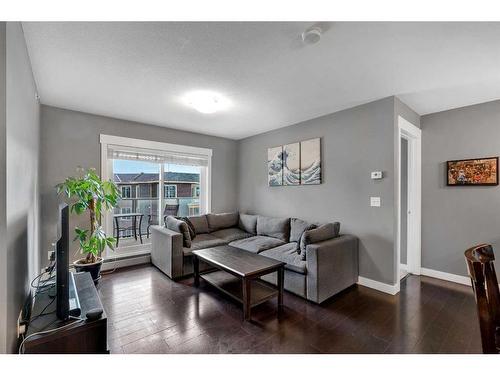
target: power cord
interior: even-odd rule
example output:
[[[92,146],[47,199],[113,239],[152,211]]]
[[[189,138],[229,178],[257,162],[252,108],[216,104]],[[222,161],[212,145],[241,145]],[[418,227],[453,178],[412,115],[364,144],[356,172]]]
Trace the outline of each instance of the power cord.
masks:
[[[38,314],[34,317],[31,320],[30,318],[29,324],[30,324],[38,318],[42,316],[47,315],[45,312],[49,306],[51,306],[56,299],[55,297],[53,298],[52,298],[50,302],[41,310],[39,314]]]
[[[117,267],[115,266],[116,267],[111,270],[103,271],[101,271],[101,275],[107,275],[111,274],[116,271]],[[117,258],[116,256],[111,262],[116,262]],[[103,263],[104,265],[104,262]]]
[[[71,319],[75,319],[75,321],[66,325],[52,329],[44,331],[36,332],[29,335],[24,338],[19,347],[19,348],[18,354],[24,354],[24,346],[26,341],[30,338],[34,336],[41,335],[43,335],[55,332],[68,327],[75,325],[80,322],[86,320],[79,317],[73,316],[68,317]]]
[[[46,274],[49,273],[50,277],[51,276],[55,268],[56,262],[54,261],[46,268],[44,272],[41,273],[32,280],[30,284],[32,288],[38,289],[40,283],[40,279]],[[38,281],[36,286],[33,284],[37,281]],[[48,280],[44,281],[45,282]]]
[[[25,306],[29,303],[29,310],[31,314],[32,306],[36,296],[43,292],[47,291],[53,286],[50,282],[54,280],[55,276],[53,273],[55,269],[56,264],[55,259],[52,259],[51,264],[42,272],[33,279],[30,283],[31,288],[35,291],[26,299]],[[23,318],[20,324],[26,327],[33,319],[28,318],[27,316],[23,316]],[[42,277],[48,274],[47,279],[41,281]],[[49,306],[47,305],[42,311],[44,311]]]

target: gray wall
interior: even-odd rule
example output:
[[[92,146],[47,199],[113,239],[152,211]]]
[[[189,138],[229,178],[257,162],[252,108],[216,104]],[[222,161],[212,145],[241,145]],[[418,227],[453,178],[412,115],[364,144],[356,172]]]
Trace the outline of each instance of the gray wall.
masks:
[[[394,249],[394,196],[394,120],[395,108],[394,97],[384,99],[284,128],[244,139],[240,141],[239,156],[239,206],[241,210],[270,216],[299,217],[310,220],[330,221],[340,220],[342,233],[352,233],[360,237],[360,275],[371,279],[390,284],[394,283],[395,256]],[[322,148],[322,164],[323,184],[314,186],[297,186],[269,187],[267,181],[267,147],[280,145],[321,136]],[[370,180],[370,171],[383,170],[386,178],[378,181]],[[370,196],[381,196],[382,207],[376,208],[370,207]]]
[[[421,129],[421,120],[420,116],[403,102],[396,97],[394,99],[394,103],[396,127],[397,129],[397,117],[400,116],[402,117],[412,124]]]
[[[6,249],[2,249],[2,265],[6,268],[1,271],[6,291],[2,296],[2,322],[2,352],[11,352],[15,350],[16,340],[16,323],[20,311],[29,291],[29,280],[37,274],[40,267],[37,258],[39,241],[38,236],[38,224],[39,220],[38,199],[39,121],[39,105],[35,98],[36,89],[21,24],[10,22],[6,24],[6,39],[2,34],[2,40],[6,40],[6,53],[5,64],[6,79],[5,83],[0,79],[1,86],[6,89],[6,118],[5,140],[2,150],[2,166],[5,172],[6,180],[2,182],[2,189],[5,185],[5,195],[3,190],[1,199],[5,196],[5,208],[0,208],[3,217],[5,211],[6,234],[1,237]]]
[[[77,166],[81,166],[86,168],[93,167],[100,171],[100,147],[99,138],[100,134],[104,134],[158,141],[213,149],[212,170],[212,211],[219,212],[234,210],[237,205],[237,193],[236,189],[237,145],[236,141],[149,125],[46,106],[42,106],[41,115],[41,188],[42,210],[42,239],[41,252],[44,261],[48,250],[56,235],[58,198],[55,192],[54,186],[68,176],[75,175]],[[73,215],[70,222],[71,228],[75,225],[87,225],[88,217],[75,218]],[[73,244],[73,251],[77,252],[77,245]],[[79,258],[77,253],[74,258]]]
[[[463,254],[468,247],[481,243],[492,243],[497,251],[500,247],[500,187],[446,187],[446,161],[451,160],[500,155],[500,100],[428,115],[422,117],[422,247],[422,267],[460,275],[467,276],[467,272]]]
[[[406,264],[407,260],[407,220],[408,202],[407,198],[408,190],[408,142],[405,138],[401,138],[401,205],[400,210],[401,224],[400,247],[401,254],[400,257],[400,264]]]
[[[6,337],[7,321],[7,262],[6,239],[6,22],[0,22],[0,353],[6,353],[7,341]]]

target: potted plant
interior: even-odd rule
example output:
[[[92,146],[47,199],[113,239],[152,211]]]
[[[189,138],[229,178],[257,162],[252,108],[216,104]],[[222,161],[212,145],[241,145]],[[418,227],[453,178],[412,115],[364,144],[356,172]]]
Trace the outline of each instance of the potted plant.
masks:
[[[64,182],[57,185],[57,190],[58,194],[64,194],[70,202],[70,211],[78,215],[88,212],[90,221],[90,229],[84,229],[75,226],[76,236],[73,241],[79,241],[80,251],[84,254],[86,254],[85,258],[79,259],[73,263],[77,272],[86,271],[91,273],[93,280],[97,283],[100,278],[100,271],[103,260],[101,255],[106,246],[114,250],[115,240],[113,237],[108,237],[101,226],[101,214],[105,211],[111,210],[117,205],[120,195],[116,184],[112,181],[102,181],[94,169],[83,170],[79,167],[80,177],[67,177]]]

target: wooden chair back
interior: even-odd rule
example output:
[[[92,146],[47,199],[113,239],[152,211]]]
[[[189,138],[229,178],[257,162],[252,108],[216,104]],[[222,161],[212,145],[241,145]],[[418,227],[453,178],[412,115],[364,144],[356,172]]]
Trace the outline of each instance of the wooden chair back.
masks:
[[[465,256],[476,300],[482,343],[483,353],[500,353],[498,338],[500,337],[500,294],[499,287],[493,263],[495,259],[492,246],[487,244],[481,244],[465,251]]]

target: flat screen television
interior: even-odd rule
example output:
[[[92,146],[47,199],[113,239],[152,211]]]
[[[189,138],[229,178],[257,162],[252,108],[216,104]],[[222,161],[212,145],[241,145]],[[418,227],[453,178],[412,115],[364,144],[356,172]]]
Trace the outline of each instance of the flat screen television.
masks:
[[[59,205],[58,239],[56,245],[56,313],[58,318],[65,321],[71,317],[79,316],[81,313],[80,305],[73,275],[69,270],[69,208],[67,204],[63,203]]]

